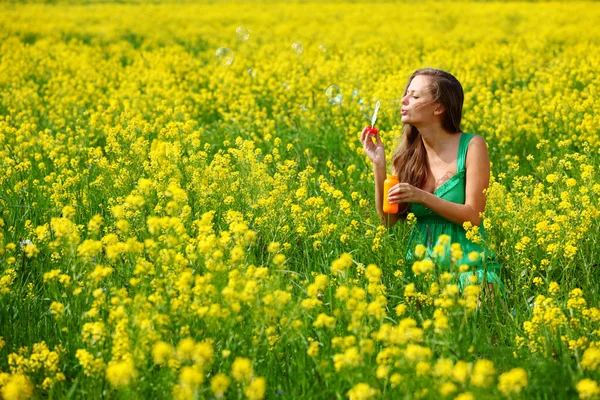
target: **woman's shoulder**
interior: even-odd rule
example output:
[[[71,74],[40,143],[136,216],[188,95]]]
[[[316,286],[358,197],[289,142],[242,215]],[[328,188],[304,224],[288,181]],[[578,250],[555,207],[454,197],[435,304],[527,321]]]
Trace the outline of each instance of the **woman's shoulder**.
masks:
[[[469,164],[472,162],[478,163],[483,162],[489,163],[489,157],[488,153],[487,144],[485,140],[482,136],[475,134],[467,134],[471,136],[466,138],[469,140],[465,147],[465,164]]]
[[[487,143],[483,137],[477,134],[472,133],[462,132],[465,137],[467,144],[468,148],[470,149],[473,147],[482,147],[483,145],[483,148],[487,149]]]

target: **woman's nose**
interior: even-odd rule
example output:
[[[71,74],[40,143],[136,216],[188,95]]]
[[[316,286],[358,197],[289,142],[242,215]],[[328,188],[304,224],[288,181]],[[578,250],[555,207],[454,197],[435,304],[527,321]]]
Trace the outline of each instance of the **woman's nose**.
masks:
[[[403,97],[401,101],[401,103],[405,105],[408,104],[408,95],[407,95]]]

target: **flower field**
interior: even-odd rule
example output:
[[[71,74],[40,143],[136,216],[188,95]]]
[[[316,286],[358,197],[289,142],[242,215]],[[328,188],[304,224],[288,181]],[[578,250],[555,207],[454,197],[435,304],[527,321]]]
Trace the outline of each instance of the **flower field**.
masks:
[[[542,3],[510,2],[216,2],[209,4],[181,3],[0,4],[0,399],[61,398],[224,399],[377,399],[600,398],[600,73],[600,4],[592,2]],[[484,220],[488,243],[501,262],[504,291],[489,292],[476,283],[459,289],[456,272],[465,271],[462,249],[440,236],[434,257],[406,266],[405,257],[413,216],[389,229],[382,226],[375,210],[373,171],[358,138],[380,100],[378,126],[389,157],[401,131],[400,102],[409,74],[421,67],[437,67],[455,75],[466,90],[462,130],[485,137],[493,167]],[[465,227],[473,240],[481,240],[476,227]]]

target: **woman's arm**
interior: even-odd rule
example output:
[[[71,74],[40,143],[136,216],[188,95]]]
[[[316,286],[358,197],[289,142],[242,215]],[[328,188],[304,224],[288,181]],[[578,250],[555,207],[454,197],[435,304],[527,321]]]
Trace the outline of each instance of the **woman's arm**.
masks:
[[[464,205],[441,199],[433,194],[405,183],[398,184],[395,192],[394,201],[399,202],[415,202],[423,205],[448,220],[462,226],[464,222],[469,221],[474,226],[478,226],[481,222],[480,214],[485,210],[486,200],[484,190],[488,188],[490,176],[490,163],[485,140],[479,136],[474,136],[469,142],[465,167],[466,171],[466,180],[465,201]]]
[[[399,218],[398,214],[388,214],[383,211],[383,192],[384,182],[386,178],[386,165],[385,150],[382,142],[380,136],[376,133],[377,131],[369,127],[365,127],[362,132],[360,139],[366,154],[373,164],[374,177],[375,183],[375,203],[377,212],[382,224],[390,227],[394,225]],[[373,138],[375,139],[375,143],[373,142]]]

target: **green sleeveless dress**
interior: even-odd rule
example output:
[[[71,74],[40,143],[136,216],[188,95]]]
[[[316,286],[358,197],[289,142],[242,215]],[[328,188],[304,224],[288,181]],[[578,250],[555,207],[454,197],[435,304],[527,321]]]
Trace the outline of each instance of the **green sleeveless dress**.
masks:
[[[479,283],[486,282],[496,284],[503,290],[503,284],[500,278],[500,265],[496,260],[496,256],[485,244],[486,237],[482,220],[479,229],[481,239],[480,243],[476,243],[466,237],[466,231],[462,226],[445,219],[438,214],[418,203],[409,203],[409,211],[415,215],[416,222],[411,231],[406,257],[408,270],[418,258],[415,253],[415,247],[420,243],[428,249],[425,257],[433,258],[434,248],[440,235],[445,234],[450,236],[450,243],[460,243],[464,256],[458,260],[457,265],[465,264],[471,267],[469,271],[460,274],[458,283],[461,288],[470,284],[469,277],[476,274]],[[435,191],[434,195],[450,202],[461,204],[465,203],[466,174],[465,163],[469,141],[476,135],[463,132],[460,137],[457,161],[457,173]],[[450,256],[447,251],[445,255],[437,257],[438,264],[441,264],[442,269],[450,269]],[[475,261],[471,261],[468,256],[472,251],[484,255]]]

